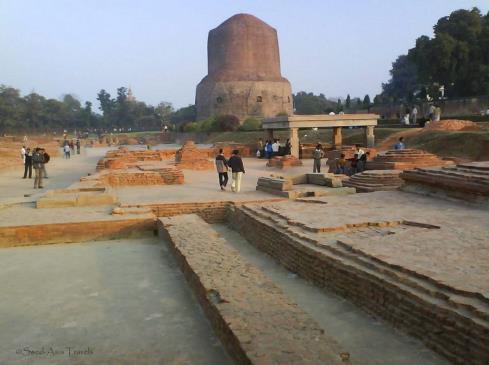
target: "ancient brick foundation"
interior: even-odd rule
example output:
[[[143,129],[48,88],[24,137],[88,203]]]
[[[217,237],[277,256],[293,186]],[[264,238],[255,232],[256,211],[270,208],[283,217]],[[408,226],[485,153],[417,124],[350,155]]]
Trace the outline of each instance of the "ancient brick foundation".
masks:
[[[267,167],[273,167],[281,169],[285,169],[291,167],[298,166],[302,166],[302,161],[295,157],[290,155],[286,156],[276,156],[267,161]]]
[[[348,299],[372,314],[380,316],[393,325],[422,340],[426,345],[457,364],[487,364],[489,360],[489,329],[486,300],[474,294],[455,292],[446,286],[439,286],[426,277],[402,270],[353,251],[351,247],[340,242],[330,248],[316,244],[314,240],[298,231],[287,229],[287,222],[278,217],[267,218],[267,214],[246,206],[242,206],[230,211],[229,224],[255,246],[271,256],[289,270],[298,274],[318,286],[327,288]]]
[[[416,193],[460,199],[468,201],[489,204],[489,161],[459,164],[455,166],[451,166],[436,168],[419,168],[409,171],[404,171],[400,176],[406,183],[402,190]]]
[[[398,190],[403,185],[404,181],[399,176],[401,172],[400,170],[368,170],[361,173],[352,175],[350,178],[343,181],[343,185],[356,188],[357,192],[364,192],[383,191]]]
[[[200,170],[207,170],[214,169],[214,162],[209,159],[209,154],[214,154],[213,149],[206,149],[206,150],[197,148],[197,147],[193,141],[188,141],[176,152],[175,159],[175,163],[178,167],[183,169]]]
[[[185,214],[196,214],[208,223],[221,223],[227,220],[227,213],[230,207],[244,204],[258,202],[249,200],[241,202],[223,201],[196,202],[182,203],[155,203],[130,205],[132,204],[121,205],[121,208],[141,207],[150,208],[155,216],[160,217],[170,217]],[[277,202],[285,199],[275,198],[273,199],[265,199],[259,201],[261,202]]]
[[[78,222],[15,226],[8,226],[0,227],[0,248],[33,245],[63,243],[73,243],[89,241],[104,240],[133,237],[138,237],[153,234],[155,227],[155,222],[154,217],[146,214],[135,219],[131,218]]]
[[[162,168],[157,171],[142,171],[137,169],[121,170],[112,171],[111,173],[103,175],[102,179],[104,183],[112,187],[125,186],[152,185],[165,185],[184,184],[184,176],[181,170],[171,167],[169,168]]]
[[[177,217],[160,219],[158,224],[160,235],[167,239],[183,273],[198,299],[221,341],[237,364],[305,364],[312,365],[361,363],[348,360],[349,355],[307,314],[283,294],[281,290],[257,268],[250,264],[233,248],[210,227],[195,215],[186,215]]]
[[[368,161],[366,165],[366,169],[371,170],[406,170],[418,167],[444,166],[453,164],[452,161],[443,160],[435,155],[422,150],[412,149],[405,149],[403,150],[392,150],[385,152],[387,153],[377,155],[372,161]]]

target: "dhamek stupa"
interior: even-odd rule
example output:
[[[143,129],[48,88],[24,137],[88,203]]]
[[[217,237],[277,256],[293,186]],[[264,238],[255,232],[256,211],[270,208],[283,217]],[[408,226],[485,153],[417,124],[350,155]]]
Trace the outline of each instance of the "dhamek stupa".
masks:
[[[261,20],[252,15],[246,14],[237,14],[228,19],[216,28],[210,31],[208,37],[208,73],[197,86],[196,97],[197,119],[201,120],[216,115],[231,114],[237,117],[242,121],[248,117],[272,117],[285,114],[289,115],[293,113],[291,89],[289,81],[281,75],[279,50],[277,34],[276,30]]]

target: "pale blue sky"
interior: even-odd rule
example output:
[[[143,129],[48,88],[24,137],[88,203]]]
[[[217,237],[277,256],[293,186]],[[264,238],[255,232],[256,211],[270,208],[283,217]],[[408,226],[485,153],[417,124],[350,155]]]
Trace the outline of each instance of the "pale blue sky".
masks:
[[[456,9],[478,7],[486,14],[489,9],[489,0],[352,0],[348,1],[266,0],[208,0],[153,1],[147,0],[71,0],[0,0],[0,82],[20,89],[24,93],[35,91],[45,96],[58,98],[65,93],[73,93],[81,99],[95,101],[97,93],[102,87],[114,95],[117,87],[130,85],[138,99],[155,105],[162,100],[172,102],[177,108],[194,102],[195,86],[207,72],[206,44],[208,31],[236,13],[251,13],[277,29],[281,56],[282,74],[290,80],[294,92],[305,90],[332,96],[364,96],[367,92],[372,97],[380,91],[381,83],[388,80],[390,67],[395,58],[414,46],[415,39],[423,34],[432,35],[432,27],[438,19]]]

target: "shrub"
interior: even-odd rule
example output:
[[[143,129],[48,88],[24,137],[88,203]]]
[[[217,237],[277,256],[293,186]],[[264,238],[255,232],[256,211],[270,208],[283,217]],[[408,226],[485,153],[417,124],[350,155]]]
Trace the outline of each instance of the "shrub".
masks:
[[[236,116],[232,115],[221,115],[217,117],[216,118],[216,123],[220,131],[235,131],[239,126],[240,125],[239,120]]]
[[[190,122],[183,125],[183,131],[186,132],[195,132],[199,131],[199,124],[196,122]]]
[[[244,122],[239,128],[240,130],[245,131],[250,131],[257,130],[261,129],[261,120],[256,118],[250,117],[252,118],[247,118]]]
[[[215,117],[210,117],[212,118],[209,118],[200,122],[199,123],[199,130],[203,132],[208,132],[217,131],[219,128]]]

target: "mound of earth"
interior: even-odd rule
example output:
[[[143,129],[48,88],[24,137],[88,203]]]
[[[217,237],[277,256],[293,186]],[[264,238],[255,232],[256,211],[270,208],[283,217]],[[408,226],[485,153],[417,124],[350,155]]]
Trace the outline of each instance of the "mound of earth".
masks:
[[[471,121],[465,120],[450,119],[446,120],[443,120],[435,122],[431,122],[424,127],[429,130],[436,130],[455,131],[480,130],[480,126],[476,123]]]

